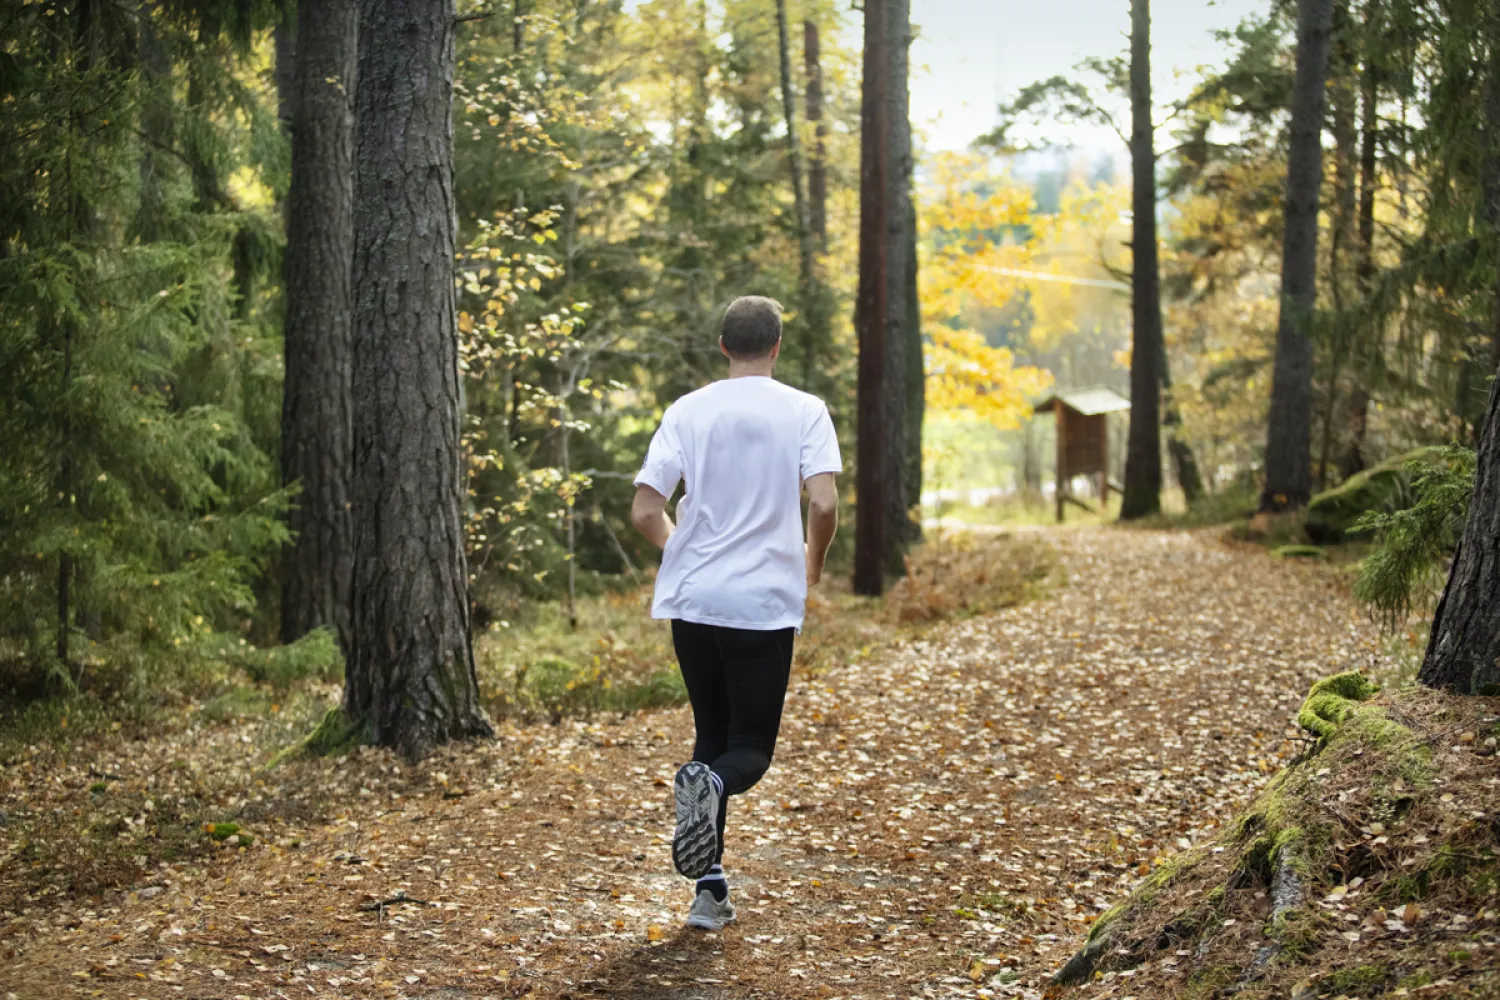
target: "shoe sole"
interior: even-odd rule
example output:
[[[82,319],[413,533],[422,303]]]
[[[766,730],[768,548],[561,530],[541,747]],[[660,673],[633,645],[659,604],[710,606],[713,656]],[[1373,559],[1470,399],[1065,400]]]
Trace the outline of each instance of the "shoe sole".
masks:
[[[721,920],[700,916],[690,916],[686,922],[688,927],[701,930],[712,931],[718,931],[735,922],[738,917],[733,913]]]
[[[710,872],[717,850],[716,816],[718,803],[708,766],[700,762],[690,762],[680,768],[674,780],[674,794],[677,820],[672,847],[674,865],[679,873],[687,878],[697,880]]]

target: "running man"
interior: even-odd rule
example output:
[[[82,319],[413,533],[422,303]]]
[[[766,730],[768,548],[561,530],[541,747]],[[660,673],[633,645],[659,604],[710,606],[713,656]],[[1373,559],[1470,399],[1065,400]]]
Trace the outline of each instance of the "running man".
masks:
[[[694,714],[695,744],[691,761],[680,768],[673,783],[677,816],[672,855],[679,874],[697,881],[688,926],[717,931],[736,918],[722,866],[727,797],[744,793],[761,779],[771,763],[787,688],[795,635],[801,628],[808,587],[819,582],[838,520],[835,475],[842,470],[839,449],[827,406],[819,399],[771,378],[782,341],[781,305],[774,300],[753,295],[732,301],[722,318],[720,348],[729,361],[729,376],[683,397],[667,408],[637,479],[632,519],[639,532],[664,551],[654,593],[652,617],[671,620],[674,647]],[[664,508],[680,481],[686,486],[673,523]],[[810,502],[805,542],[803,536],[801,493],[805,487]]]

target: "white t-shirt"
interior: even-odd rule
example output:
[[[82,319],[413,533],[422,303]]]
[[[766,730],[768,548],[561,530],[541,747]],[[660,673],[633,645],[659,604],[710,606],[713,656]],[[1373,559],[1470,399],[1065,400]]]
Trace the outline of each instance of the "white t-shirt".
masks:
[[[635,484],[648,486],[670,499],[680,479],[686,490],[676,509],[676,528],[667,542],[655,587],[652,617],[755,630],[801,627],[806,596],[806,565],[800,497],[803,481],[817,474],[841,472],[841,457],[827,406],[819,399],[762,375],[724,379],[684,396],[667,409]]]

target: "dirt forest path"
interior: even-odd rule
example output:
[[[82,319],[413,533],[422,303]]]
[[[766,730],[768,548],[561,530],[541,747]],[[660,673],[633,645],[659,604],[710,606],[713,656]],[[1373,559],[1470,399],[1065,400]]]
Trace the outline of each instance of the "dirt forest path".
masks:
[[[681,931],[688,886],[670,872],[668,784],[690,741],[687,710],[508,730],[491,746],[448,750],[412,769],[374,752],[268,779],[308,787],[343,811],[335,821],[272,829],[269,846],[162,872],[132,894],[86,905],[24,943],[0,976],[0,992],[22,997],[389,997],[476,1000],[481,997],[826,998],[1040,996],[1047,976],[1078,944],[1089,922],[1162,858],[1213,835],[1288,753],[1288,723],[1312,679],[1373,663],[1377,637],[1324,567],[1294,564],[1204,535],[1099,529],[1046,535],[1057,550],[1059,579],[1043,600],[950,626],[817,677],[795,679],[773,772],[732,809],[727,861],[742,920],[721,935]],[[273,786],[246,794],[275,799]]]

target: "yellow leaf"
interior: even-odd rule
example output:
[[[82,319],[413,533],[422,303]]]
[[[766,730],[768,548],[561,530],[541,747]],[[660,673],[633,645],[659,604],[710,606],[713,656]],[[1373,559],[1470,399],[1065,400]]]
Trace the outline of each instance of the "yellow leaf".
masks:
[[[664,930],[658,925],[653,924],[648,926],[646,935],[649,942],[657,942],[663,940],[664,936]]]

